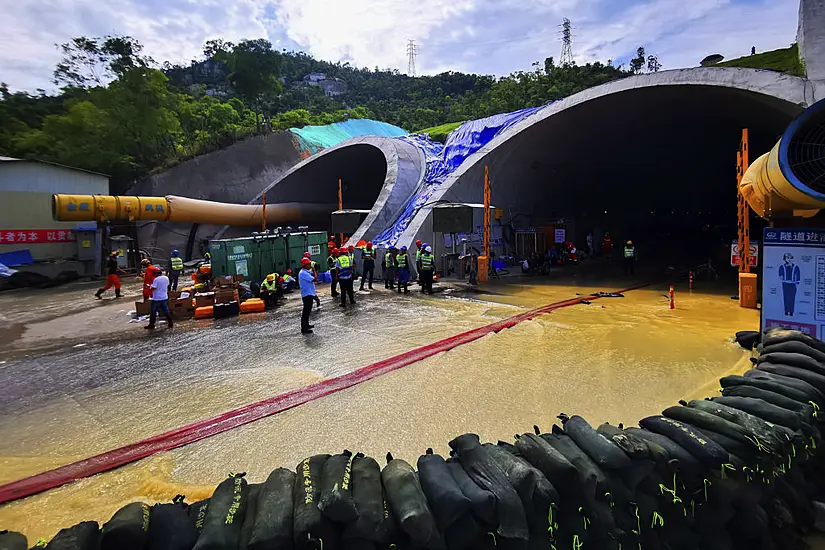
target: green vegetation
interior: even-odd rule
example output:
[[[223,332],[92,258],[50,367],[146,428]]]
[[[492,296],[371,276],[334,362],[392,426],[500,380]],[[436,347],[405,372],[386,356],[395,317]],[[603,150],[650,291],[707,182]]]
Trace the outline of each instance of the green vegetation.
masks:
[[[419,130],[415,133],[425,134],[429,136],[433,141],[437,141],[443,143],[445,142],[448,135],[454,130],[460,126],[463,122],[454,122]]]
[[[99,38],[78,37],[61,46],[62,58],[54,70],[54,83],[62,88],[59,94],[12,92],[6,84],[0,84],[0,155],[47,160],[112,175],[112,192],[121,192],[136,179],[184,160],[227,146],[247,136],[309,125],[322,125],[355,118],[375,118],[407,129],[424,128],[435,139],[441,140],[462,121],[535,106],[567,96],[587,88],[629,75],[629,71],[598,62],[581,66],[556,66],[552,58],[534,63],[532,69],[500,78],[453,72],[414,78],[389,70],[358,68],[345,64],[319,61],[304,53],[278,52],[265,39],[245,40],[235,44],[214,39],[205,44],[203,59],[186,65],[158,64],[142,54],[142,47],[136,39],[119,35]],[[313,81],[308,75],[322,72]]]
[[[723,66],[773,70],[801,77],[805,77],[805,70],[799,52],[797,43],[787,48],[756,54],[718,63],[717,66]]]

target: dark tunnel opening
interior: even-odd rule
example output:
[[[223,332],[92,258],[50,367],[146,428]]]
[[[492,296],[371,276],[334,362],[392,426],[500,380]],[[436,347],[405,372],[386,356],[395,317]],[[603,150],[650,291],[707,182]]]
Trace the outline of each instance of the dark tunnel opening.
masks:
[[[382,151],[374,145],[359,144],[336,149],[320,156],[286,177],[267,191],[267,201],[271,203],[290,202],[315,203],[338,203],[338,181],[341,180],[342,186],[343,205],[345,209],[370,209],[379,195],[387,175],[387,161]]]
[[[577,244],[584,247],[586,234],[592,231],[598,243],[604,231],[610,231],[616,243],[631,239],[649,256],[673,256],[686,262],[706,260],[735,239],[737,222],[736,158],[743,127],[749,129],[750,161],[770,150],[802,107],[775,98],[751,92],[711,86],[660,86],[635,89],[591,100],[551,116],[521,133],[516,142],[488,161],[493,165],[493,204],[505,209],[504,221],[516,219],[515,225],[539,226],[557,218],[573,218]],[[760,235],[765,223],[753,216],[752,235]]]

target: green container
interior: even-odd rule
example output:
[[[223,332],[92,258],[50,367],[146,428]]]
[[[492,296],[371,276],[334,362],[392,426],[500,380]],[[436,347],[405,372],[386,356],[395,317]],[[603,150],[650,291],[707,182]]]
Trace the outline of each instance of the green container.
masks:
[[[326,232],[309,232],[305,233],[296,233],[254,236],[232,239],[215,240],[210,242],[211,262],[213,276],[244,275],[245,280],[259,282],[271,273],[285,274],[287,269],[292,269],[295,274],[300,267],[300,261],[304,253],[309,251],[316,262],[325,270],[328,236]]]

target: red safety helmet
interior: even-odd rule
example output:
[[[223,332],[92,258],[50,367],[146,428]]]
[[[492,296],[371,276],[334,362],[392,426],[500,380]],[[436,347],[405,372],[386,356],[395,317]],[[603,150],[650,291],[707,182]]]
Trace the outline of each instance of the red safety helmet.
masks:
[[[305,257],[306,258],[302,258],[301,263],[302,266],[306,266],[311,264],[311,260],[310,259]]]
[[[373,247],[373,243],[370,241],[371,242],[367,242],[366,245],[367,249],[371,249]]]
[[[338,248],[333,248],[331,251],[331,255],[335,256],[340,254],[340,252]]]
[[[415,243],[417,247],[421,247],[422,243],[422,241],[420,240],[416,240],[416,243]]]
[[[292,270],[290,269],[289,269],[285,272],[290,275],[292,274]]]
[[[354,247],[353,245],[349,245],[348,247],[348,251],[354,251]]]
[[[309,252],[305,252],[303,255],[304,258],[311,258],[311,254]]]

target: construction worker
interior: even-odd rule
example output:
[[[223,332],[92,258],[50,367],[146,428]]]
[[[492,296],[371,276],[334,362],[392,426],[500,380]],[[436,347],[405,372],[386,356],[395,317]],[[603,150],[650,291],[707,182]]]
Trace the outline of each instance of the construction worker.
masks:
[[[206,263],[211,263],[211,253],[207,251],[204,255],[204,260],[205,258]]]
[[[144,258],[141,262],[141,265],[144,270],[143,277],[143,282],[142,295],[145,302],[151,300],[152,292],[151,285],[155,277],[155,270],[149,259]]]
[[[396,261],[398,281],[398,292],[401,293],[403,285],[403,288],[404,293],[409,293],[408,287],[410,276],[410,264],[406,246],[402,246],[399,252],[396,256]]]
[[[297,280],[293,277],[293,273],[291,269],[287,269],[286,273],[283,278],[283,288],[284,292],[290,292],[297,287]]]
[[[155,328],[158,312],[163,312],[167,322],[167,328],[173,328],[173,320],[168,305],[168,298],[169,278],[165,275],[163,275],[161,269],[153,266],[151,269],[153,276],[152,282],[150,287],[151,291],[151,304],[149,324],[143,328],[150,330]]]
[[[301,261],[302,268],[299,274],[299,284],[301,291],[302,301],[303,305],[301,319],[301,334],[311,334],[314,326],[309,324],[309,319],[311,312],[313,302],[317,300],[317,295],[315,287],[316,278],[312,270],[311,260],[304,258]]]
[[[316,281],[318,276],[318,266],[317,262],[313,261],[311,257],[311,252],[305,252],[302,258],[310,260],[310,267],[312,271]],[[319,309],[321,308],[321,304],[319,299],[315,293],[314,296],[314,300],[316,304],[316,308]],[[303,259],[302,261],[302,267],[303,265]]]
[[[373,244],[371,241],[366,243],[366,247],[361,251],[362,267],[362,272],[360,290],[364,290],[364,285],[367,280],[368,275],[369,277],[368,286],[370,290],[374,289],[372,285],[374,276],[375,262],[376,254],[373,248]]]
[[[169,277],[172,290],[176,291],[177,289],[179,277],[183,273],[184,267],[182,258],[179,257],[179,251],[174,249],[171,253],[170,266],[170,273]]]
[[[631,240],[628,240],[624,248],[623,253],[624,271],[625,275],[633,275],[634,273],[636,257],[636,249]]]
[[[383,272],[383,276],[385,284],[385,288],[392,290],[394,290],[397,270],[396,260],[396,256],[398,252],[394,245],[391,245],[386,253],[382,264]]]
[[[355,254],[355,250],[354,246],[350,244],[347,248],[347,252],[349,256],[353,273],[353,280],[357,280],[358,276],[357,264]]]
[[[612,253],[613,242],[609,232],[605,232],[602,243],[602,249],[604,256],[611,257]]]
[[[338,280],[337,259],[339,255],[339,249],[333,247],[330,251],[327,261],[328,268],[331,276],[331,296],[335,299],[339,294],[337,290]]]
[[[421,266],[419,272],[419,279],[421,283],[421,292],[432,294],[432,288],[434,275],[435,261],[432,253],[432,249],[430,246],[426,246],[422,252],[421,257]]]
[[[338,273],[338,278],[341,290],[341,307],[346,307],[348,295],[353,305],[355,304],[353,283],[354,271],[354,267],[349,253],[346,250],[339,255],[336,261],[336,265]]]
[[[121,298],[121,283],[118,275],[119,269],[117,261],[118,253],[112,251],[106,265],[107,275],[106,285],[95,293],[97,299],[102,299],[102,294],[110,288],[114,287],[115,291],[115,298]]]
[[[260,290],[261,297],[265,304],[265,308],[270,309],[276,307],[278,295],[278,279],[277,274],[271,273],[266,276],[265,280],[261,283]]]
[[[420,272],[420,263],[422,248],[427,245],[422,245],[422,240],[416,240],[415,244],[416,246],[415,265],[417,272]]]

